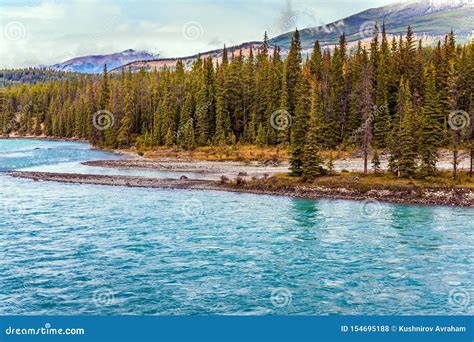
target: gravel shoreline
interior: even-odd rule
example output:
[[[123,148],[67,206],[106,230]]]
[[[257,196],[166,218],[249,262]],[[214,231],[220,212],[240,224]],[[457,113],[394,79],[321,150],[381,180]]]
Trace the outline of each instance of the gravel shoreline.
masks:
[[[39,172],[14,171],[7,173],[11,176],[39,181],[53,181],[69,183],[90,184],[114,186],[141,187],[152,188],[173,189],[213,190],[284,196],[313,199],[342,199],[364,201],[374,201],[409,204],[437,205],[467,207],[474,207],[474,192],[470,189],[464,189],[460,188],[452,189],[437,188],[423,189],[423,193],[413,190],[400,191],[380,190],[373,190],[363,193],[353,190],[342,188],[337,189],[309,186],[299,186],[280,188],[274,188],[262,181],[245,183],[240,185],[233,183],[222,183],[217,181],[182,179],[163,179],[128,176],[116,176],[81,174],[74,174]]]
[[[245,180],[264,178],[280,173],[289,173],[289,163],[286,161],[275,163],[269,161],[265,162],[251,161],[253,162],[218,161],[196,160],[185,158],[161,158],[157,159],[137,158],[131,154],[127,154],[129,159],[125,160],[104,160],[88,161],[81,164],[96,167],[116,168],[130,170],[144,170],[165,171],[201,173],[207,175],[207,179],[219,180],[222,175],[232,179],[239,177]],[[334,171],[339,172],[343,171],[356,172],[362,172],[364,168],[364,159],[360,156],[354,155],[354,156],[334,160]],[[439,160],[437,164],[438,170],[452,170],[451,156],[448,152],[443,151],[439,153]],[[465,151],[459,155],[458,170],[469,170],[469,154]],[[381,155],[381,169],[388,169],[388,164],[387,155]]]
[[[246,180],[269,177],[278,173],[285,173],[289,172],[288,163],[283,163],[278,165],[255,162],[246,163],[226,161],[227,162],[211,161],[188,160],[166,159],[153,160],[147,159],[132,159],[122,160],[100,160],[83,162],[82,164],[87,166],[112,168],[116,169],[137,170],[166,171],[181,173],[189,173],[206,175],[206,179],[220,180],[222,175],[232,180],[238,177]]]

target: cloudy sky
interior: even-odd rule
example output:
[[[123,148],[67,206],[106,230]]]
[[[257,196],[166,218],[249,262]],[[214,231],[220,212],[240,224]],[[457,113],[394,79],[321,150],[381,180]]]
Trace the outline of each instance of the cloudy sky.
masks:
[[[144,50],[159,54],[164,57],[184,56],[221,47],[225,44],[232,45],[247,41],[261,40],[264,31],[268,31],[271,37],[292,30],[295,26],[299,28],[323,25],[367,9],[393,3],[394,0],[196,0],[13,0],[0,0],[0,24],[2,32],[0,44],[1,53],[0,68],[13,68],[53,64],[78,56],[119,52],[127,49]]]

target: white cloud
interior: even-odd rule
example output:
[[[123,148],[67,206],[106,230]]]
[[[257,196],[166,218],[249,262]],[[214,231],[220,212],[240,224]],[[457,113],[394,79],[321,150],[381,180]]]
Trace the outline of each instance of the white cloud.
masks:
[[[29,0],[34,2],[22,2],[19,6],[13,2],[1,3],[0,24],[2,33],[0,43],[1,55],[0,68],[7,68],[54,64],[77,56],[118,52],[129,48],[154,52],[159,52],[165,57],[190,55],[202,51],[219,48],[224,44],[231,45],[238,44],[242,42],[261,39],[266,29],[271,37],[295,26],[302,27],[322,25],[338,19],[344,14],[349,15],[351,7],[355,13],[366,4],[374,4],[375,0],[367,0],[360,2],[355,6],[352,1],[342,0],[344,9],[334,1],[294,0],[240,0],[222,1],[218,0],[174,1],[157,0],[153,1],[109,0]],[[183,27],[190,22],[197,22],[202,29],[195,40],[183,35]],[[388,1],[379,0],[379,6]],[[288,13],[294,13],[288,20]]]

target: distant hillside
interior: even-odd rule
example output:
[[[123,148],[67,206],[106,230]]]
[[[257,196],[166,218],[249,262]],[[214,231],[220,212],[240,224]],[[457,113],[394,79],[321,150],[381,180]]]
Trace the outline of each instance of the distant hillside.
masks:
[[[133,72],[142,69],[149,71],[156,69],[159,70],[166,66],[170,68],[174,67],[178,59],[182,61],[186,69],[189,68],[196,59],[200,56],[203,58],[212,57],[214,61],[220,62],[222,58],[223,49],[217,49],[190,56],[184,57],[153,59],[155,60],[145,60],[132,62],[119,67],[113,70],[115,72],[130,68]],[[242,45],[232,46],[227,48],[229,56],[230,57],[233,53],[237,55],[241,52],[244,57],[250,53],[250,49],[255,50],[261,46],[261,42],[250,42],[241,44]]]
[[[432,44],[438,40],[443,38],[446,33],[453,29],[458,43],[465,43],[471,38],[474,27],[474,0],[444,3],[431,0],[423,1],[403,2],[367,10],[324,26],[308,28],[300,30],[303,52],[309,53],[315,41],[319,40],[322,47],[333,45],[337,43],[340,35],[344,32],[350,44],[354,45],[360,40],[369,40],[372,36],[373,28],[376,22],[380,25],[385,22],[388,35],[398,35],[406,32],[408,26],[411,26],[414,32],[419,38],[423,37],[425,44]],[[165,66],[173,67],[178,58],[168,58],[131,62],[125,65],[133,70],[143,69],[148,70]],[[284,55],[289,47],[293,32],[289,32],[270,39],[270,44],[280,46]],[[242,48],[245,54],[251,46],[255,49],[262,44],[258,42],[249,42],[229,49],[233,51]],[[201,56],[211,56],[217,60],[222,56],[222,49],[200,53]],[[197,58],[198,54],[180,58],[188,66]]]
[[[146,52],[129,49],[118,53],[103,55],[95,55],[79,57],[47,67],[50,69],[58,71],[62,71],[86,73],[101,73],[105,64],[109,70],[123,65],[132,62],[140,60],[142,61],[155,59],[159,56]]]

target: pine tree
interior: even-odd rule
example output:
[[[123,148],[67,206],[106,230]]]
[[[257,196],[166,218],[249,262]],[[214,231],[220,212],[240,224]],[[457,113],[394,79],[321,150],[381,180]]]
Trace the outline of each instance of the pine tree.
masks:
[[[224,64],[218,69],[218,73],[216,87],[216,131],[214,139],[214,143],[218,145],[224,145],[228,143],[234,139],[231,129],[231,124],[229,115],[227,107],[225,92],[225,68]]]
[[[433,175],[436,171],[436,164],[438,157],[437,149],[442,146],[443,136],[443,130],[440,123],[442,120],[442,110],[440,107],[438,94],[436,88],[436,83],[434,66],[431,64],[428,68],[425,74],[426,85],[424,97],[424,103],[422,109],[422,118],[420,146],[421,164],[421,169],[422,175]]]
[[[107,66],[108,65],[104,64],[103,72],[101,82],[101,86],[99,102],[99,110],[107,111],[109,110],[110,92],[108,74],[107,70]],[[105,131],[100,130],[96,128],[97,123],[91,122],[93,129],[95,133],[93,137],[96,139],[92,142],[102,145],[106,145],[112,143],[114,136],[113,129],[115,128],[108,125],[104,127],[106,127]],[[111,117],[106,119],[112,121]],[[105,111],[106,115],[111,115],[106,112]]]
[[[291,174],[295,176],[301,176],[303,172],[303,164],[305,140],[308,123],[308,115],[310,104],[308,100],[309,88],[307,80],[302,77],[298,83],[296,95],[298,101],[295,109],[291,134],[291,145],[290,147],[291,151],[290,164]]]
[[[385,24],[382,25],[382,39],[377,72],[375,76],[377,78],[376,87],[376,101],[375,114],[373,122],[374,138],[373,145],[378,148],[386,148],[389,142],[388,139],[391,127],[391,119],[389,105],[389,97],[388,93],[390,80],[389,73],[390,60],[391,56],[386,34]]]
[[[331,153],[327,162],[327,170],[329,174],[333,174],[334,168],[334,158],[332,153]]]
[[[364,161],[364,174],[368,174],[368,152],[373,136],[372,131],[373,109],[374,111],[373,94],[372,69],[367,54],[367,52],[364,48],[360,57],[360,64],[361,74],[356,83],[354,89],[353,98],[355,99],[355,103],[352,109],[355,111],[354,115],[361,116],[362,122],[361,131],[360,129],[361,146],[363,151]]]
[[[311,73],[312,77],[316,80],[321,80],[322,64],[322,55],[319,41],[317,40],[314,45],[311,55],[310,63]]]
[[[262,124],[263,123],[260,123],[258,128],[258,132],[256,138],[256,144],[261,147],[267,145],[267,134],[265,129]]]
[[[380,170],[380,166],[381,164],[379,155],[377,151],[378,150],[374,150],[372,160],[372,168],[374,172],[374,174],[379,174]]]
[[[246,142],[251,143],[255,140],[256,136],[255,125],[256,109],[257,107],[255,102],[256,92],[255,69],[255,63],[253,53],[253,49],[251,46],[250,50],[249,55],[244,64],[243,71],[243,93],[242,102],[244,114],[244,119],[243,123],[245,128],[244,139]]]
[[[344,91],[346,80],[345,68],[346,56],[346,39],[344,33],[340,38],[338,46],[334,50],[331,65],[330,78],[331,76],[330,98],[329,98],[331,110],[331,123],[327,126],[329,131],[328,134],[331,140],[330,145],[334,147],[341,143],[342,139],[346,133],[346,125],[348,113],[345,104],[348,100],[344,98],[346,94]]]
[[[131,135],[133,115],[133,98],[131,86],[131,72],[129,68],[129,73],[125,81],[125,92],[123,108],[124,114],[120,122],[120,126],[117,137],[117,141],[120,147],[125,147],[130,145],[131,141]]]
[[[47,82],[11,85],[0,90],[0,127],[5,134],[41,134],[66,138],[75,137],[84,138],[101,147],[124,148],[135,144],[140,147],[175,146],[188,149],[214,144],[253,144],[289,147],[293,174],[314,177],[319,173],[317,148],[352,147],[362,149],[367,161],[370,148],[389,149],[389,168],[400,177],[425,176],[435,174],[438,149],[450,147],[453,152],[453,175],[459,172],[456,167],[460,151],[466,147],[471,149],[471,165],[474,158],[474,42],[458,47],[452,31],[434,48],[422,46],[410,27],[406,35],[388,41],[385,25],[381,25],[381,41],[376,33],[371,40],[368,52],[361,43],[354,52],[347,49],[344,34],[334,49],[321,49],[319,42],[315,42],[311,55],[303,64],[299,31],[295,31],[286,60],[282,60],[279,47],[270,45],[267,34],[256,51],[253,43],[246,58],[244,50],[224,49],[219,64],[214,57],[197,58],[189,69],[179,59],[175,65],[150,72],[144,70],[109,74],[105,66],[102,77],[57,75],[48,70]],[[448,118],[455,109],[471,115],[470,129],[449,129]],[[99,109],[113,113],[112,124],[103,129],[92,123]],[[272,114],[289,112],[289,128],[273,129]],[[26,70],[13,72],[29,76],[37,71]],[[318,96],[314,99],[315,88]]]
[[[414,171],[414,158],[413,153],[415,150],[415,143],[412,130],[413,110],[408,82],[401,76],[397,98],[396,117],[394,118],[392,130],[390,134],[390,146],[389,169],[399,177],[405,177],[412,174]]]
[[[108,78],[107,66],[108,65],[104,64],[102,76],[101,87],[99,105],[100,108],[104,110],[108,108],[108,105],[110,97],[109,81]]]
[[[299,83],[299,79],[301,78],[301,62],[302,64],[300,35],[298,30],[295,30],[294,34],[292,38],[288,54],[285,65],[286,86],[288,93],[287,99],[288,103],[288,110],[291,115],[293,115],[295,111],[296,105],[298,100],[297,91],[297,87]]]
[[[288,93],[286,71],[286,67],[283,65],[282,67],[281,88],[279,96],[279,108],[283,113],[287,113],[291,116],[288,110]],[[291,125],[285,129],[280,130],[278,142],[281,144],[286,145],[290,142],[290,137]]]
[[[309,117],[308,129],[305,140],[303,150],[303,168],[302,175],[304,180],[311,182],[317,177],[325,173],[325,171],[322,166],[324,163],[321,157],[319,156],[318,119],[322,115],[323,109],[320,91],[316,85],[313,85],[312,89],[311,106],[310,119]]]
[[[417,149],[415,137],[415,116],[411,101],[410,90],[408,81],[403,82],[403,77],[400,82],[399,101],[400,128],[399,129],[399,148],[398,171],[398,176],[404,178],[413,176],[416,170],[416,163]]]

